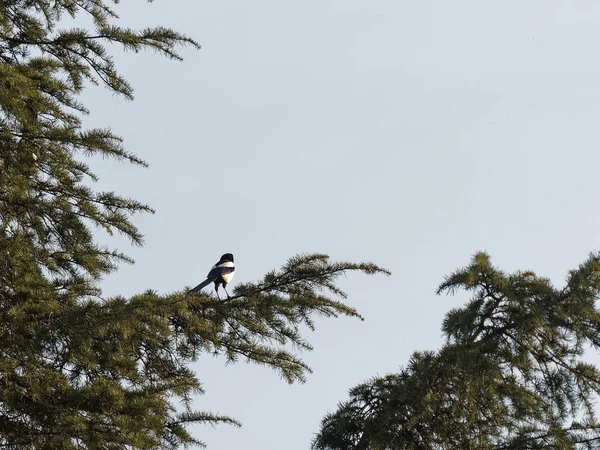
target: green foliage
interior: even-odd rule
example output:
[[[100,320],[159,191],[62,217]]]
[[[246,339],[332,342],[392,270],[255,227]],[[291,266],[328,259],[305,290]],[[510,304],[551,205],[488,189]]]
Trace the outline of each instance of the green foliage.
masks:
[[[594,254],[576,270],[570,271],[565,288],[557,289],[546,279],[529,272],[506,274],[493,267],[486,253],[477,253],[469,266],[452,273],[441,285],[437,293],[453,292],[462,289],[472,292],[472,298],[464,307],[450,310],[441,326],[447,341],[438,352],[415,353],[406,367],[396,374],[374,379],[351,390],[349,400],[339,405],[338,410],[324,418],[320,431],[313,443],[313,449],[375,450],[410,449],[593,449],[600,445],[600,426],[594,404],[600,389],[600,369],[586,358],[586,350],[598,351],[600,347],[600,311],[596,305],[600,290],[600,254]]]
[[[88,84],[101,84],[130,100],[133,90],[117,72],[105,45],[115,43],[135,52],[149,49],[178,60],[178,45],[200,46],[191,38],[163,27],[136,31],[113,24],[118,18],[106,0],[15,0],[0,3],[0,447],[10,449],[144,449],[175,448],[202,443],[188,432],[188,423],[239,423],[228,417],[193,409],[191,395],[203,392],[201,383],[187,365],[205,353],[223,355],[231,363],[241,358],[274,368],[287,382],[302,381],[310,369],[297,355],[297,350],[311,347],[302,335],[303,327],[312,328],[314,316],[360,316],[342,302],[345,296],[334,283],[339,276],[353,270],[369,274],[388,272],[374,265],[329,261],[326,255],[302,255],[291,259],[280,271],[269,272],[261,282],[238,285],[231,299],[220,303],[210,296],[189,294],[185,291],[160,296],[150,291],[130,298],[103,298],[98,282],[120,264],[131,260],[117,250],[100,247],[94,240],[94,228],[127,236],[133,244],[142,245],[142,235],[130,220],[133,214],[152,211],[150,207],[112,192],[98,192],[91,187],[97,178],[81,156],[96,155],[144,166],[144,162],[124,149],[120,138],[107,129],[83,129],[82,117],[88,112],[78,98]],[[84,15],[93,18],[94,29],[57,29],[60,19]]]

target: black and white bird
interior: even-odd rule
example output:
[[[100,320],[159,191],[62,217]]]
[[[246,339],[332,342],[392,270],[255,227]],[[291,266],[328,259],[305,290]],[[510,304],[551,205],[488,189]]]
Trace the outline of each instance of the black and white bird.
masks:
[[[212,282],[214,283],[217,296],[220,300],[218,289],[219,285],[222,285],[229,299],[229,295],[226,289],[226,285],[231,282],[235,272],[234,256],[230,253],[227,253],[222,255],[220,259],[211,269],[207,276],[207,279],[189,291],[190,292],[200,292],[203,288],[207,286]]]

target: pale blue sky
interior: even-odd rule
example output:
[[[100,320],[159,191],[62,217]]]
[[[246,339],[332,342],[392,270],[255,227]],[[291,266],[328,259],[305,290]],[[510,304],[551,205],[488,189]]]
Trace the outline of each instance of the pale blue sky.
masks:
[[[318,320],[318,330],[309,337],[316,350],[305,357],[315,371],[304,385],[287,385],[267,368],[244,364],[224,367],[223,360],[206,356],[193,366],[208,393],[196,399],[196,407],[232,415],[243,422],[242,429],[197,427],[193,431],[213,449],[306,450],[322,416],[345,398],[348,388],[374,375],[396,371],[415,349],[434,349],[441,343],[440,322],[445,312],[465,298],[436,297],[433,293],[445,274],[466,263],[476,250],[489,250],[495,264],[506,270],[531,269],[561,285],[567,272],[600,246],[598,199],[600,80],[600,3],[591,0],[473,1],[310,0],[208,1],[161,0],[148,5],[141,1],[119,6],[124,24],[134,27],[166,25],[191,35],[203,45],[201,52],[184,51],[184,63],[169,62],[153,54],[116,53],[117,64],[136,89],[136,100],[130,104],[99,89],[88,90],[83,99],[93,111],[87,125],[108,126],[124,137],[127,148],[150,162],[149,170],[111,164],[101,166],[101,184],[150,203],[158,212],[135,221],[146,235],[147,246],[129,251],[138,261],[104,282],[105,293],[129,295],[152,287],[162,293],[198,283],[221,253],[234,252],[237,265],[236,282],[256,279],[298,252],[328,252],[334,259],[371,260],[393,271],[392,278],[351,275],[340,282],[366,320]]]

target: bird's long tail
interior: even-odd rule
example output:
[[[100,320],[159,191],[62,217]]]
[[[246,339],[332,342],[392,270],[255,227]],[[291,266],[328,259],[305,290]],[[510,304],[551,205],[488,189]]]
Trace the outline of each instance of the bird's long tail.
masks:
[[[207,278],[207,279],[195,287],[189,290],[188,293],[196,292],[196,293],[200,292],[203,288],[207,286],[214,281],[214,278]]]

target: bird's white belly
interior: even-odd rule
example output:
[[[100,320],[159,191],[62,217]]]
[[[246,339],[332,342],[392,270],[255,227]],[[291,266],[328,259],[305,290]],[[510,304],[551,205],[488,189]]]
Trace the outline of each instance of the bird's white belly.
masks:
[[[234,275],[233,271],[232,273],[225,274],[221,275],[222,279],[228,284],[232,279]]]

